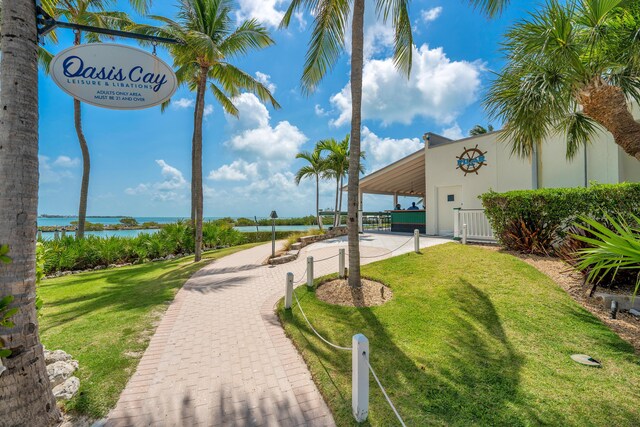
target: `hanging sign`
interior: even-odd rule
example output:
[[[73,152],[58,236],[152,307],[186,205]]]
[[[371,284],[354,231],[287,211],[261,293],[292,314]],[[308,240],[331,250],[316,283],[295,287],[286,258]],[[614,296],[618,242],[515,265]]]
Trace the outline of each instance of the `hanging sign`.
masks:
[[[468,148],[464,147],[464,151],[461,155],[456,157],[457,159],[457,165],[456,169],[459,169],[465,173],[465,177],[469,173],[474,173],[477,175],[480,168],[487,165],[485,156],[487,152],[484,152],[479,149],[477,144],[474,148]]]
[[[50,66],[50,72],[53,79],[63,91],[82,102],[104,108],[123,110],[145,109],[158,105],[171,98],[178,86],[177,78],[170,66],[156,56],[142,50],[128,46],[113,44],[94,43],[74,46],[64,50],[54,57]]]

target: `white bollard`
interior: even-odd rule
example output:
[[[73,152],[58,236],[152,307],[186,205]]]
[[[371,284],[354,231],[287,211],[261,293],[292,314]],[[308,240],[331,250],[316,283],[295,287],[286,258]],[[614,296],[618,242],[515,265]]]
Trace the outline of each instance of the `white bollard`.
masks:
[[[307,285],[310,289],[311,288],[313,287],[314,275],[314,269],[313,271],[314,265],[314,260],[312,256],[308,256],[310,257],[307,257]]]
[[[467,244],[467,235],[468,231],[467,224],[463,224],[462,237],[462,244],[465,245]]]
[[[414,249],[415,253],[420,253],[420,234],[418,229],[415,229],[414,232]]]
[[[352,412],[357,422],[362,422],[366,420],[368,416],[369,396],[369,369],[368,365],[369,355],[369,343],[367,338],[362,334],[353,335],[352,342]]]
[[[340,250],[339,248],[339,266],[338,273],[340,278],[344,278],[345,276],[345,249],[341,248]]]
[[[293,273],[289,272],[286,277],[285,299],[285,309],[290,309],[292,305],[293,289],[293,281],[294,277]]]

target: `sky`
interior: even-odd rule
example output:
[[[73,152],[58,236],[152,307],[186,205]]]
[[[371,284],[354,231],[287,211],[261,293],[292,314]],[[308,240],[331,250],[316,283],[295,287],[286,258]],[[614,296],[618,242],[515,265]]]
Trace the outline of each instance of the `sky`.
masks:
[[[294,156],[302,150],[312,150],[318,140],[329,138],[344,139],[350,129],[349,44],[337,64],[311,96],[302,95],[300,81],[314,17],[299,13],[286,31],[277,28],[290,0],[237,0],[235,16],[238,22],[254,17],[270,30],[276,45],[231,61],[271,88],[282,109],[275,110],[259,101],[254,95],[245,92],[234,100],[240,112],[239,119],[226,114],[211,94],[207,94],[203,135],[204,212],[207,217],[234,216],[265,217],[274,209],[280,217],[315,214],[315,182],[308,180],[296,185],[294,174],[305,163]],[[365,21],[365,62],[363,80],[363,113],[362,146],[366,153],[365,172],[370,173],[420,149],[424,132],[434,132],[456,140],[465,136],[474,125],[490,123],[481,102],[493,75],[505,64],[499,46],[507,29],[537,6],[533,1],[513,0],[501,18],[487,19],[463,0],[412,0],[410,14],[413,24],[414,47],[412,73],[409,80],[394,68],[392,58],[393,31],[376,18],[373,2],[368,0]],[[116,111],[82,104],[83,125],[91,156],[91,173],[87,215],[188,216],[190,211],[191,144],[195,95],[184,86],[176,92],[167,111],[161,112],[159,107],[134,111]],[[82,172],[81,154],[74,127],[72,98],[59,89],[51,78],[40,72],[39,86],[40,100],[40,214],[73,215],[77,213]],[[364,196],[365,211],[392,209],[391,196]],[[321,182],[320,208],[332,209],[335,195],[335,182]],[[154,1],[151,14],[175,17],[177,1]],[[45,45],[53,54],[72,45],[72,32],[59,29],[59,43]],[[131,11],[127,1],[119,0],[117,10],[128,11],[137,22],[149,21]],[[169,64],[173,63],[167,51],[159,45],[157,54]],[[135,46],[135,41],[119,39],[115,42]],[[411,199],[400,201],[407,206]]]

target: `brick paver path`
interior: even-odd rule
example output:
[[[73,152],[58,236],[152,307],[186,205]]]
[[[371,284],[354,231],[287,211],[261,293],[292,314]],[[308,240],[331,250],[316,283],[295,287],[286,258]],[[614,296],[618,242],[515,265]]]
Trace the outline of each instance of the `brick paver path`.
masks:
[[[272,249],[270,243],[246,250],[215,261],[195,274],[177,294],[158,327],[135,373],[122,393],[115,409],[111,411],[106,425],[111,426],[271,426],[335,426],[331,413],[312,380],[306,365],[284,333],[274,312],[274,306],[284,293],[286,272],[294,272],[297,281],[304,273],[307,256],[312,255],[318,260],[337,254],[339,246],[346,248],[345,238],[318,243],[305,248],[295,262],[273,267],[262,265]],[[409,239],[407,235],[364,234],[361,239],[362,256],[381,256],[377,258],[363,258],[363,263],[379,260],[389,256],[388,252]],[[316,277],[338,271],[338,258],[316,263],[314,268]],[[443,243],[447,240],[421,238],[421,247]],[[413,243],[409,242],[393,255],[413,250]]]

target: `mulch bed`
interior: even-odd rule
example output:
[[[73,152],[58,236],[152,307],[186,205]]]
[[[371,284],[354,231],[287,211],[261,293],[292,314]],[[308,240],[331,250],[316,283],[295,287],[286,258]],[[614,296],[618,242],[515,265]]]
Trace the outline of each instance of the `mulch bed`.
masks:
[[[556,282],[562,288],[576,301],[634,347],[637,354],[640,354],[640,321],[626,312],[619,312],[616,320],[610,319],[610,310],[594,299],[588,296],[592,286],[584,286],[581,274],[559,258],[546,257],[504,250],[494,246],[482,246],[488,249],[495,250],[512,255],[533,266]],[[606,292],[610,292],[607,288]]]
[[[321,284],[316,291],[316,297],[321,300],[327,303],[336,305],[356,307],[364,307],[379,306],[390,300],[393,296],[391,289],[381,283],[362,278],[362,287],[354,289],[349,286],[346,279],[337,279]]]

